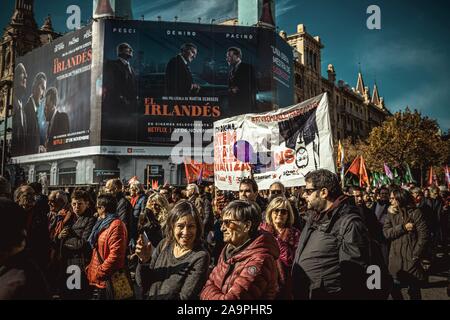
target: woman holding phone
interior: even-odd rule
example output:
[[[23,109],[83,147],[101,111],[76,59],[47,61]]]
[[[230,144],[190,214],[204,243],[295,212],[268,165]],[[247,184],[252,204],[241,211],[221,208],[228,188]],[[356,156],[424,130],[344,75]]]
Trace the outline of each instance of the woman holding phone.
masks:
[[[145,235],[140,236],[138,240],[135,253],[139,258],[139,263],[136,273],[136,281],[142,289],[144,297],[148,299],[165,300],[189,300],[198,299],[201,290],[206,281],[209,262],[209,254],[203,246],[202,235],[202,224],[195,206],[189,201],[183,200],[176,204],[168,216],[165,231],[165,238],[154,250]]]

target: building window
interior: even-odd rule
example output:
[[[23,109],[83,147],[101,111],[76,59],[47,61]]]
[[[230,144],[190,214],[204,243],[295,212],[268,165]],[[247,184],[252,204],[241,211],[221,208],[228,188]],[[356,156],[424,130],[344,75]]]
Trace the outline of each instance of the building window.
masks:
[[[61,185],[72,185],[76,184],[76,167],[73,167],[69,168],[59,168],[58,171],[58,184]]]
[[[336,104],[339,105],[340,103],[340,96],[338,95],[336,95]]]

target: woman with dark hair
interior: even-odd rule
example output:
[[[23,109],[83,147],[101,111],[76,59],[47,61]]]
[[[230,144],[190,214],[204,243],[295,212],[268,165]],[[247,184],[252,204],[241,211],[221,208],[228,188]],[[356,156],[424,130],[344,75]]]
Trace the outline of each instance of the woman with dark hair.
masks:
[[[97,292],[97,297],[99,300],[112,299],[111,293],[107,291],[107,281],[111,279],[112,275],[125,267],[125,258],[127,246],[127,229],[125,224],[120,219],[117,213],[117,200],[115,196],[111,194],[100,194],[97,199],[97,211],[99,218],[94,226],[90,235],[88,241],[92,249],[92,255],[91,260],[86,269],[87,277],[90,285],[94,287]]]
[[[292,299],[292,280],[290,274],[294,258],[300,235],[300,231],[293,226],[294,220],[294,214],[289,200],[280,196],[273,199],[269,204],[266,210],[265,221],[261,224],[260,229],[269,232],[276,238],[280,251],[280,256],[277,262],[280,289],[277,298],[283,300]]]
[[[141,235],[138,240],[135,253],[139,257],[140,262],[136,271],[136,281],[142,289],[144,295],[147,299],[168,300],[190,300],[197,299],[201,289],[206,281],[209,262],[209,254],[203,246],[202,236],[203,232],[201,220],[195,207],[190,201],[180,200],[170,212],[166,220],[165,237],[154,250],[145,235]]]
[[[222,228],[225,246],[221,254],[217,265],[212,271],[207,282],[200,295],[201,300],[267,300],[276,298],[278,290],[277,260],[279,256],[279,247],[274,237],[270,233],[258,231],[261,220],[261,214],[254,204],[245,200],[238,200],[230,203],[224,208],[222,218]]]
[[[60,234],[62,241],[62,257],[65,262],[65,266],[64,270],[69,266],[75,265],[84,271],[91,258],[91,253],[92,249],[89,244],[88,239],[96,222],[96,219],[93,214],[93,208],[89,206],[92,200],[88,192],[80,189],[73,191],[71,198],[71,206],[75,221],[69,229],[64,229]],[[90,291],[85,273],[83,272],[81,276],[81,288],[76,290],[67,290],[66,281],[64,281],[62,295],[64,299],[88,299],[90,296]],[[68,280],[66,275],[64,280]]]
[[[409,191],[402,189],[392,189],[390,197],[390,205],[383,229],[384,236],[391,242],[389,256],[389,270],[394,279],[396,285],[391,294],[393,299],[404,300],[400,290],[400,285],[408,285],[410,298],[416,300],[421,300],[421,294],[420,288],[425,276],[424,271],[421,265],[421,260],[427,240],[428,232],[424,218],[420,209],[416,208],[413,198]]]

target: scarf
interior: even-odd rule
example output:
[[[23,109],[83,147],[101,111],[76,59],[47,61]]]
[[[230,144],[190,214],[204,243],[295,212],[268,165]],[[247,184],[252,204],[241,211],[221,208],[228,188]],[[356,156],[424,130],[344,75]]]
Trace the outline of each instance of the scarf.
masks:
[[[108,228],[113,221],[119,218],[119,216],[115,213],[109,213],[102,219],[98,219],[92,230],[92,231],[88,239],[88,241],[92,248],[95,248],[97,245],[99,234],[104,230]]]

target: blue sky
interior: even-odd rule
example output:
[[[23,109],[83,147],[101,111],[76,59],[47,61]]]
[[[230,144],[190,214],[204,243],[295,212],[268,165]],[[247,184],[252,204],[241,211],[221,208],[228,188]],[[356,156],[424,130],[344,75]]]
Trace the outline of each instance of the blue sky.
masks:
[[[417,0],[338,0],[278,0],[276,4],[278,30],[284,30],[289,34],[295,33],[297,24],[301,23],[305,24],[309,33],[320,36],[325,47],[322,53],[322,69],[325,74],[328,63],[332,63],[335,67],[338,79],[344,80],[352,87],[356,86],[358,63],[360,63],[366,84],[372,89],[376,79],[381,94],[385,99],[386,105],[393,112],[409,106],[438,121],[442,129],[446,132],[450,127],[450,21],[447,17],[450,7],[450,2],[446,0],[423,1]],[[197,18],[201,16],[203,22],[233,17],[237,15],[236,0],[132,0],[135,19],[144,15],[146,20],[156,20],[159,15],[164,20],[173,21],[173,16],[178,16],[178,21],[197,22]],[[56,31],[66,31],[65,22],[68,16],[65,11],[70,4],[80,5],[83,22],[91,17],[92,1],[84,0],[60,0],[56,2],[45,0],[35,0],[35,18],[40,26],[46,14],[51,14]],[[377,4],[381,9],[381,30],[368,30],[365,22],[369,16],[366,12],[367,6]],[[0,13],[0,26],[6,26],[11,16],[15,0],[0,0],[2,9]]]

